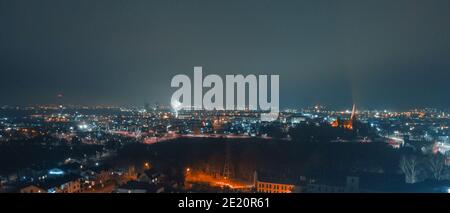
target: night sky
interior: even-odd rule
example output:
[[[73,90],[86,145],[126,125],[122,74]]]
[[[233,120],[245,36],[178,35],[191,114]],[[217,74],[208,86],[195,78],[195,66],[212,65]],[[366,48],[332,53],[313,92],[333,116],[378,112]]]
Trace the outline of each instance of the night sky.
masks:
[[[203,66],[203,74],[280,74],[280,107],[300,107],[318,104],[323,104],[333,108],[350,108],[353,102],[364,108],[408,109],[415,107],[450,107],[450,0],[417,0],[331,1],[296,1],[242,0],[230,1],[200,0],[161,1],[139,0],[0,0],[0,105],[55,104],[57,94],[64,93],[63,102],[69,104],[105,104],[142,106],[146,102],[168,103],[174,89],[170,87],[170,79],[177,74],[193,75],[193,66]]]

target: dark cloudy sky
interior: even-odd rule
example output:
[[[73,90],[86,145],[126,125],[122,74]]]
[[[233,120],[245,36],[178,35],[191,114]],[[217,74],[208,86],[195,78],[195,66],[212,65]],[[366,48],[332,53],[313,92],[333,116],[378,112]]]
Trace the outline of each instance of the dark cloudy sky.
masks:
[[[338,108],[348,107],[354,102],[363,107],[396,109],[423,106],[450,107],[450,0],[376,0],[372,1],[356,0],[304,1],[236,0],[229,1],[207,0],[163,0],[159,1],[139,0],[0,0],[0,104],[23,104],[54,103],[58,93],[64,93],[64,102],[75,104],[100,104],[141,105],[145,102],[155,102],[168,103],[174,89],[170,89],[170,80],[177,73],[193,74],[193,66],[200,65],[204,67],[204,74],[280,74],[280,107],[305,106],[319,103]]]

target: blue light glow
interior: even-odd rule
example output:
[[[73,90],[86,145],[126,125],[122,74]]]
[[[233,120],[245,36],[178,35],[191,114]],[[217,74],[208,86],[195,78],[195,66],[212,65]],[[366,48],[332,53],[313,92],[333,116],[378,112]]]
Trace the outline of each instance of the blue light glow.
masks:
[[[64,171],[60,170],[62,169],[55,168],[48,171],[49,176],[50,175],[64,175]]]

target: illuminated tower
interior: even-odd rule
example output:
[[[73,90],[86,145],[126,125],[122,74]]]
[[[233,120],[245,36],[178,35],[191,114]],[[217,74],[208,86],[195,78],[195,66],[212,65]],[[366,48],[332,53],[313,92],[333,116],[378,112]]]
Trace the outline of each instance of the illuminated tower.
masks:
[[[223,171],[223,178],[225,179],[229,179],[233,176],[232,175],[231,169],[232,171],[231,164],[231,147],[229,143],[230,142],[226,142],[226,144],[225,151],[226,149],[225,157],[225,161]]]
[[[352,120],[352,121],[356,119],[356,106],[357,105],[353,104],[352,112],[351,115],[350,120]]]
[[[63,97],[65,96],[61,93],[59,94],[57,94],[57,106],[59,110],[58,112],[60,116],[61,115],[63,114]]]
[[[344,128],[347,129],[353,130],[354,129],[354,125],[356,121],[356,106],[357,105],[353,104],[352,112],[349,120],[347,120],[344,124]]]

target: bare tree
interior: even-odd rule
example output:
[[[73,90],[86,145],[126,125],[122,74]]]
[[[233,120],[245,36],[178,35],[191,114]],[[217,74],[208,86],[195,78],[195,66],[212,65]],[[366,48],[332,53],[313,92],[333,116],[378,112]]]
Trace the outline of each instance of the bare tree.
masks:
[[[428,168],[433,178],[434,179],[439,181],[440,180],[444,177],[445,173],[445,158],[442,154],[438,153],[439,154],[433,155],[428,159]]]
[[[400,161],[400,167],[402,171],[405,175],[405,182],[408,183],[416,183],[418,180],[419,170],[419,160],[414,156],[403,156]]]

